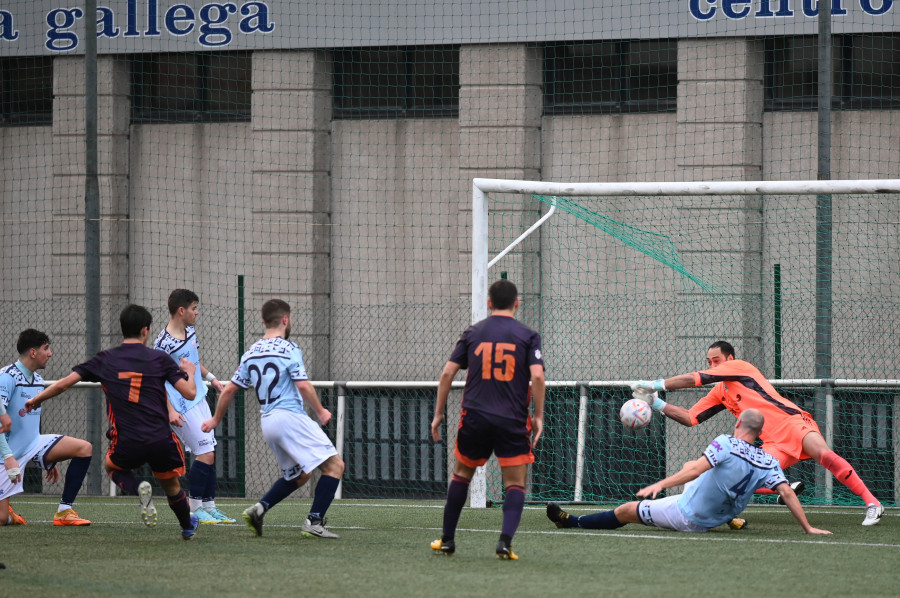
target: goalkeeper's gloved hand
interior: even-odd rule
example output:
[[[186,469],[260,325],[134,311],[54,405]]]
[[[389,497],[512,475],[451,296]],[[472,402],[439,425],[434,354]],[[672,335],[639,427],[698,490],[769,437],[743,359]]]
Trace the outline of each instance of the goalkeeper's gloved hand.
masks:
[[[667,404],[666,402],[659,398],[658,392],[665,389],[664,379],[659,379],[654,381],[639,381],[632,384],[633,394],[633,398],[642,400],[648,403],[655,411],[662,411]]]

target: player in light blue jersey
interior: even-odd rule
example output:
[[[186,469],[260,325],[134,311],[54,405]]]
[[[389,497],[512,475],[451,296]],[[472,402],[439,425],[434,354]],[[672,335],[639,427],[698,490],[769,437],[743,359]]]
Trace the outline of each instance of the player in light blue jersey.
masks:
[[[252,345],[242,357],[241,362],[231,381],[220,395],[214,416],[202,424],[203,431],[209,432],[217,426],[228,409],[238,389],[254,388],[260,404],[262,432],[283,473],[259,502],[244,511],[243,516],[248,526],[258,535],[262,535],[262,524],[265,513],[305,483],[316,468],[321,472],[309,514],[301,526],[301,533],[307,537],[340,538],[325,526],[325,515],[334,498],[344,470],[344,464],[333,444],[318,425],[306,414],[305,405],[313,410],[322,426],[326,425],[333,415],[323,407],[306,373],[300,349],[288,339],[291,331],[291,316],[289,304],[273,298],[262,305],[262,316],[266,329],[264,337]]]
[[[21,333],[17,341],[19,361],[0,369],[0,402],[11,419],[10,428],[0,446],[7,476],[0,476],[0,513],[9,516],[0,516],[0,525],[11,523],[23,524],[24,520],[13,513],[10,504],[10,497],[23,491],[23,477],[20,470],[30,461],[45,469],[47,480],[55,484],[60,476],[56,462],[70,460],[65,479],[62,498],[53,522],[54,526],[88,526],[91,522],[78,516],[72,507],[91,463],[93,447],[88,441],[56,434],[42,434],[40,428],[41,410],[27,411],[24,403],[44,390],[44,382],[37,370],[45,368],[52,355],[49,336],[31,328]]]
[[[177,364],[183,356],[194,364],[200,374],[195,377],[196,395],[193,400],[185,399],[169,382],[165,382],[171,408],[169,417],[180,420],[171,427],[186,449],[195,456],[188,475],[190,509],[202,523],[234,523],[237,522],[220,511],[215,504],[216,487],[215,448],[217,443],[213,432],[203,432],[200,425],[212,415],[206,398],[207,390],[204,380],[209,381],[214,390],[221,393],[223,386],[200,361],[198,337],[194,326],[199,315],[199,296],[188,289],[176,289],[170,293],[168,300],[169,322],[156,338],[153,348],[168,353]],[[136,489],[123,488],[129,494]],[[170,413],[173,408],[177,415]]]
[[[830,531],[815,528],[810,525],[799,501],[775,458],[752,444],[762,429],[764,419],[760,410],[748,409],[743,411],[736,423],[733,436],[723,434],[713,440],[698,460],[687,462],[679,472],[638,491],[636,495],[647,500],[629,502],[609,511],[577,517],[568,514],[553,502],[547,505],[547,517],[559,527],[577,527],[591,529],[615,529],[629,523],[641,523],[665,529],[689,532],[703,532],[728,522],[743,511],[757,488],[766,487],[777,491],[793,515],[807,534],[830,534]],[[668,488],[693,481],[682,494],[657,499],[658,494]]]

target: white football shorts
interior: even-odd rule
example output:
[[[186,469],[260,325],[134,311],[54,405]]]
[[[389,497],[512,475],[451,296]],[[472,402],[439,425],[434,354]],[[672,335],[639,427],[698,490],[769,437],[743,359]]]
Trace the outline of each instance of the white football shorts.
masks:
[[[42,434],[38,437],[38,441],[31,450],[26,453],[21,459],[17,459],[22,474],[17,484],[13,484],[0,463],[0,500],[6,499],[23,491],[24,473],[26,465],[31,462],[38,464],[42,469],[47,470],[52,469],[54,463],[48,463],[44,461],[47,454],[63,437],[63,435],[49,434]]]
[[[184,446],[187,452],[191,452],[196,456],[214,451],[217,442],[213,431],[206,433],[201,430],[201,424],[212,416],[210,408],[206,400],[182,414],[185,419],[180,427],[170,426]]]
[[[307,415],[277,408],[261,416],[261,427],[263,436],[276,458],[285,480],[295,479],[304,472],[310,473],[330,457],[338,454],[334,446],[317,422]]]
[[[638,508],[638,514],[643,523],[650,526],[684,532],[706,532],[708,528],[698,526],[687,519],[677,503],[681,495],[672,495],[661,499],[640,501]]]

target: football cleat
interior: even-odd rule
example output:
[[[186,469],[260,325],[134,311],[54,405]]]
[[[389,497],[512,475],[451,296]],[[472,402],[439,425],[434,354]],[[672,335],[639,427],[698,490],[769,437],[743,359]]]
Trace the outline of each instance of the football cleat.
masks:
[[[244,511],[242,516],[247,526],[258,536],[262,535],[263,518],[265,513],[261,504],[257,503]]]
[[[213,506],[211,507],[204,507],[200,510],[204,510],[210,515],[216,519],[221,523],[225,523],[230,524],[236,523],[236,520],[229,517],[217,509],[217,508]]]
[[[301,526],[301,534],[306,537],[314,537],[332,539],[339,539],[340,536],[326,528],[325,524],[325,520],[321,520],[313,524],[310,519],[307,518]]]
[[[56,514],[54,517],[53,526],[87,526],[92,525],[90,521],[79,517],[75,511],[70,508]]]
[[[801,481],[790,482],[790,487],[794,490],[795,494],[799,495],[805,488],[805,483]],[[786,505],[783,499],[780,494],[777,499],[777,503],[781,505]]]
[[[10,503],[8,510],[9,514],[9,523],[7,524],[14,525],[26,525],[26,520],[21,516],[15,513]]]
[[[455,543],[454,539],[445,540],[443,539],[438,539],[430,543],[431,549],[437,554],[451,555],[455,553]]]
[[[569,527],[568,522],[570,515],[561,509],[561,507],[555,503],[551,502],[547,504],[546,511],[547,517],[555,524],[557,528],[562,528]]]
[[[189,541],[193,539],[196,533],[200,526],[200,521],[197,515],[191,512],[190,517],[191,528],[183,529],[181,531],[182,537],[185,541]]]
[[[149,482],[143,481],[138,486],[141,508],[141,518],[144,524],[148,527],[155,527],[158,522],[158,514],[152,499],[152,489]]]
[[[729,527],[734,530],[739,530],[746,529],[748,525],[748,520],[741,518],[734,518],[727,523]]]
[[[197,516],[198,520],[203,524],[217,524],[221,521],[212,515],[212,514],[202,507],[195,510],[193,514]]]
[[[863,526],[872,526],[878,524],[880,521],[884,512],[884,507],[880,504],[871,504],[867,506],[865,519],[862,523]]]
[[[497,557],[502,560],[518,560],[519,557],[512,551],[511,545],[507,545],[501,540],[497,543],[496,551]]]

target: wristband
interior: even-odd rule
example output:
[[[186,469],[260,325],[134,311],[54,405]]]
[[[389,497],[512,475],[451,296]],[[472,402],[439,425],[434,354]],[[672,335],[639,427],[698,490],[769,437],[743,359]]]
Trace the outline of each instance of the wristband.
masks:
[[[12,454],[14,453],[9,453],[2,456],[2,460],[5,461],[7,458],[15,456]]]
[[[656,396],[651,406],[653,410],[661,412],[667,404],[666,402],[657,396]]]
[[[662,391],[666,391],[665,383],[665,379],[661,378],[653,381],[652,385],[654,391],[660,392]]]
[[[208,371],[206,375],[204,376],[204,380],[211,382],[217,378],[212,374],[213,373]]]

